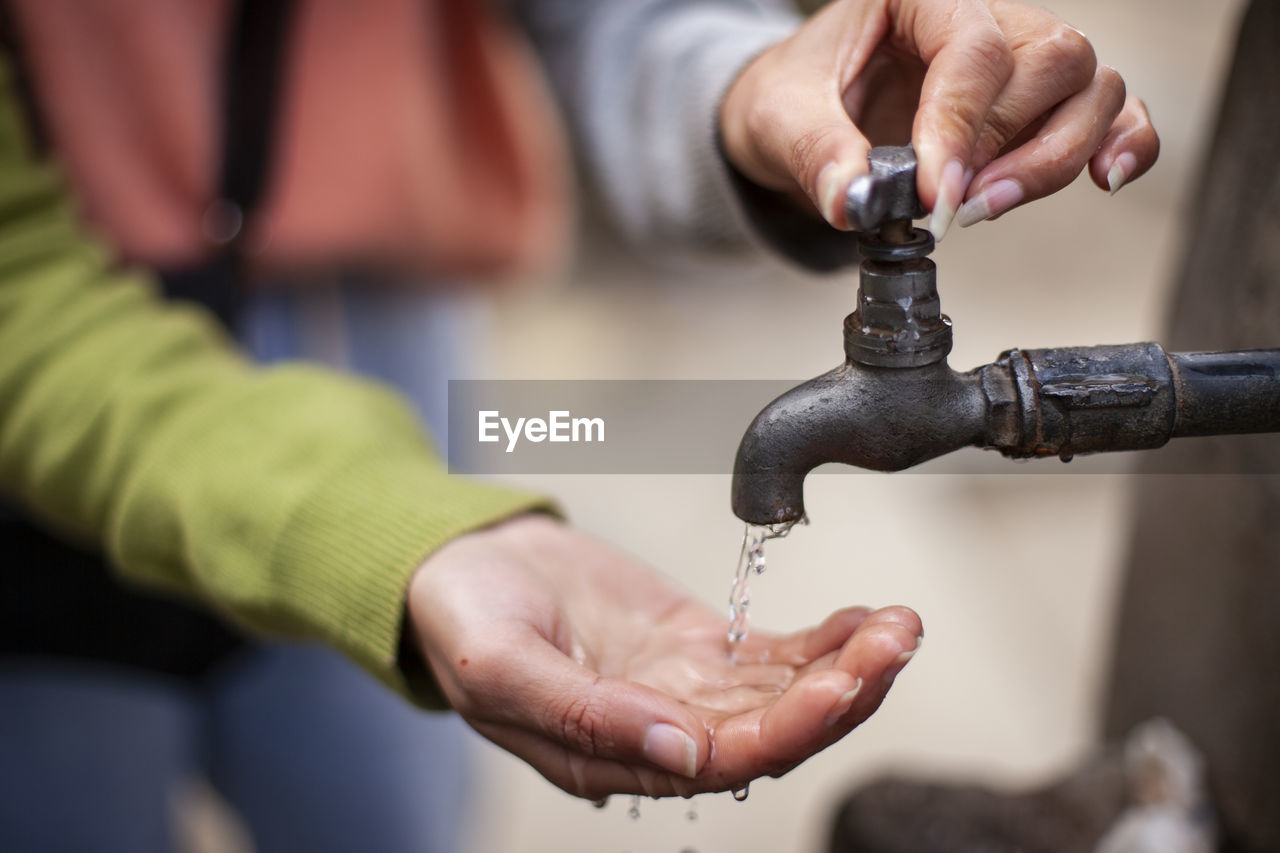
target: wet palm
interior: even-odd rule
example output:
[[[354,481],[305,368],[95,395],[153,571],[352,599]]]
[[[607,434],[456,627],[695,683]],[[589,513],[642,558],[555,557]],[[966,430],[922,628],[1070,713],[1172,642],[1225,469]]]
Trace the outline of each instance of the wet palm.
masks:
[[[455,540],[432,556],[416,575],[410,591],[410,616],[420,645],[449,702],[482,734],[520,757],[566,791],[592,799],[618,792],[660,796],[736,788],[759,776],[781,774],[839,738],[872,713],[917,644],[920,620],[906,608],[840,610],[816,628],[783,637],[753,633],[729,656],[725,619],[634,559],[550,519],[529,516]]]

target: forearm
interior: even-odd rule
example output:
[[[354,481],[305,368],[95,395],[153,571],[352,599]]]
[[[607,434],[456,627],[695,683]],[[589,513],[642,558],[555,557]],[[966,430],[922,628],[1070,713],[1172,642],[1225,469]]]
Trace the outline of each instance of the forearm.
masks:
[[[156,298],[146,277],[120,275],[103,252],[82,238],[55,174],[30,156],[4,68],[0,64],[0,488],[56,526],[97,543],[126,577],[192,595],[258,633],[318,639],[339,648],[384,681],[403,688],[395,660],[408,579],[429,552],[467,531],[545,504],[541,499],[453,479],[438,463],[409,408],[381,389],[300,365],[261,371],[244,362],[204,313],[171,307]]]

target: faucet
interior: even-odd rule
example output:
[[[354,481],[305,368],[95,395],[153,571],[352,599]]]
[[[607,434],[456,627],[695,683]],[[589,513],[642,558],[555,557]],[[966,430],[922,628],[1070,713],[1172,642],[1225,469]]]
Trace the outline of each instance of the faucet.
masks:
[[[862,259],[856,309],[844,320],[844,363],[832,370],[790,390],[766,406],[748,427],[739,446],[733,473],[732,508],[747,523],[769,525],[796,522],[804,516],[803,483],[808,472],[822,463],[837,462],[879,471],[899,471],[970,445],[998,451],[1010,458],[1058,457],[1067,462],[1076,454],[1157,448],[1175,437],[1280,431],[1280,349],[1169,353],[1156,343],[1005,351],[993,362],[961,374],[947,365],[953,333],[951,320],[940,311],[931,233],[911,226],[923,213],[916,191],[916,159],[909,147],[874,147],[869,154],[870,173],[854,181],[845,200],[849,220],[858,230]]]

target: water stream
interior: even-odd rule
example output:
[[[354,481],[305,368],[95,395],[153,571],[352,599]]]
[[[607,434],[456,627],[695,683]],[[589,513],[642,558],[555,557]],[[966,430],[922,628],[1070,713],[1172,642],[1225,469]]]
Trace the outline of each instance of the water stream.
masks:
[[[783,538],[798,524],[808,524],[807,517],[802,517],[798,520],[770,525],[746,525],[739,559],[730,589],[728,638],[731,652],[746,638],[749,628],[750,579],[754,575],[761,575],[766,569],[765,542],[771,539]]]
[[[731,585],[729,600],[729,622],[727,634],[731,656],[748,635],[749,625],[750,583],[752,576],[761,574],[766,570],[765,544],[768,540],[783,538],[798,524],[807,524],[809,519],[805,516],[796,521],[767,525],[746,525],[740,555]],[[640,795],[632,795],[627,815],[633,820],[640,818]],[[749,792],[748,785],[744,784],[731,792],[734,799],[739,802],[746,801]],[[695,804],[691,798],[685,815],[687,820],[696,821],[698,816]],[[604,808],[609,800],[606,796],[592,803],[597,808]]]

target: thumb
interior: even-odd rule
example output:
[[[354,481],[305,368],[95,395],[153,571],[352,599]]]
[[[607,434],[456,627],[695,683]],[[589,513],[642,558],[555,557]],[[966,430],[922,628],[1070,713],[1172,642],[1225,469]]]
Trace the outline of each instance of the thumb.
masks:
[[[851,78],[858,70],[845,59],[848,54],[858,55],[862,63],[885,27],[861,5],[833,4],[822,11],[791,38],[760,55],[736,80],[722,103],[720,121],[725,154],[738,170],[760,185],[776,190],[799,189],[826,221],[838,229],[850,230],[844,209],[844,198],[852,179],[868,172],[867,155],[871,145],[851,120],[843,101],[843,80]],[[856,43],[851,47],[840,38],[845,33],[856,33]]]
[[[845,217],[844,196],[855,177],[868,172],[867,157],[870,145],[854,125],[837,95],[816,88],[807,82],[794,85],[775,79],[768,82],[769,92],[758,94],[746,120],[749,154],[734,158],[731,133],[725,131],[726,152],[740,171],[762,185],[782,188],[788,185],[798,187],[826,221],[838,229],[848,230],[852,227]],[[736,103],[732,93],[725,103],[725,122],[729,122]]]
[[[518,660],[508,661],[500,688],[493,690],[488,714],[477,708],[477,716],[536,732],[572,751],[586,756],[628,762],[645,762],[669,772],[693,779],[710,754],[710,748],[702,723],[682,704],[650,687],[621,679],[605,677],[571,659],[540,637],[526,646]]]

